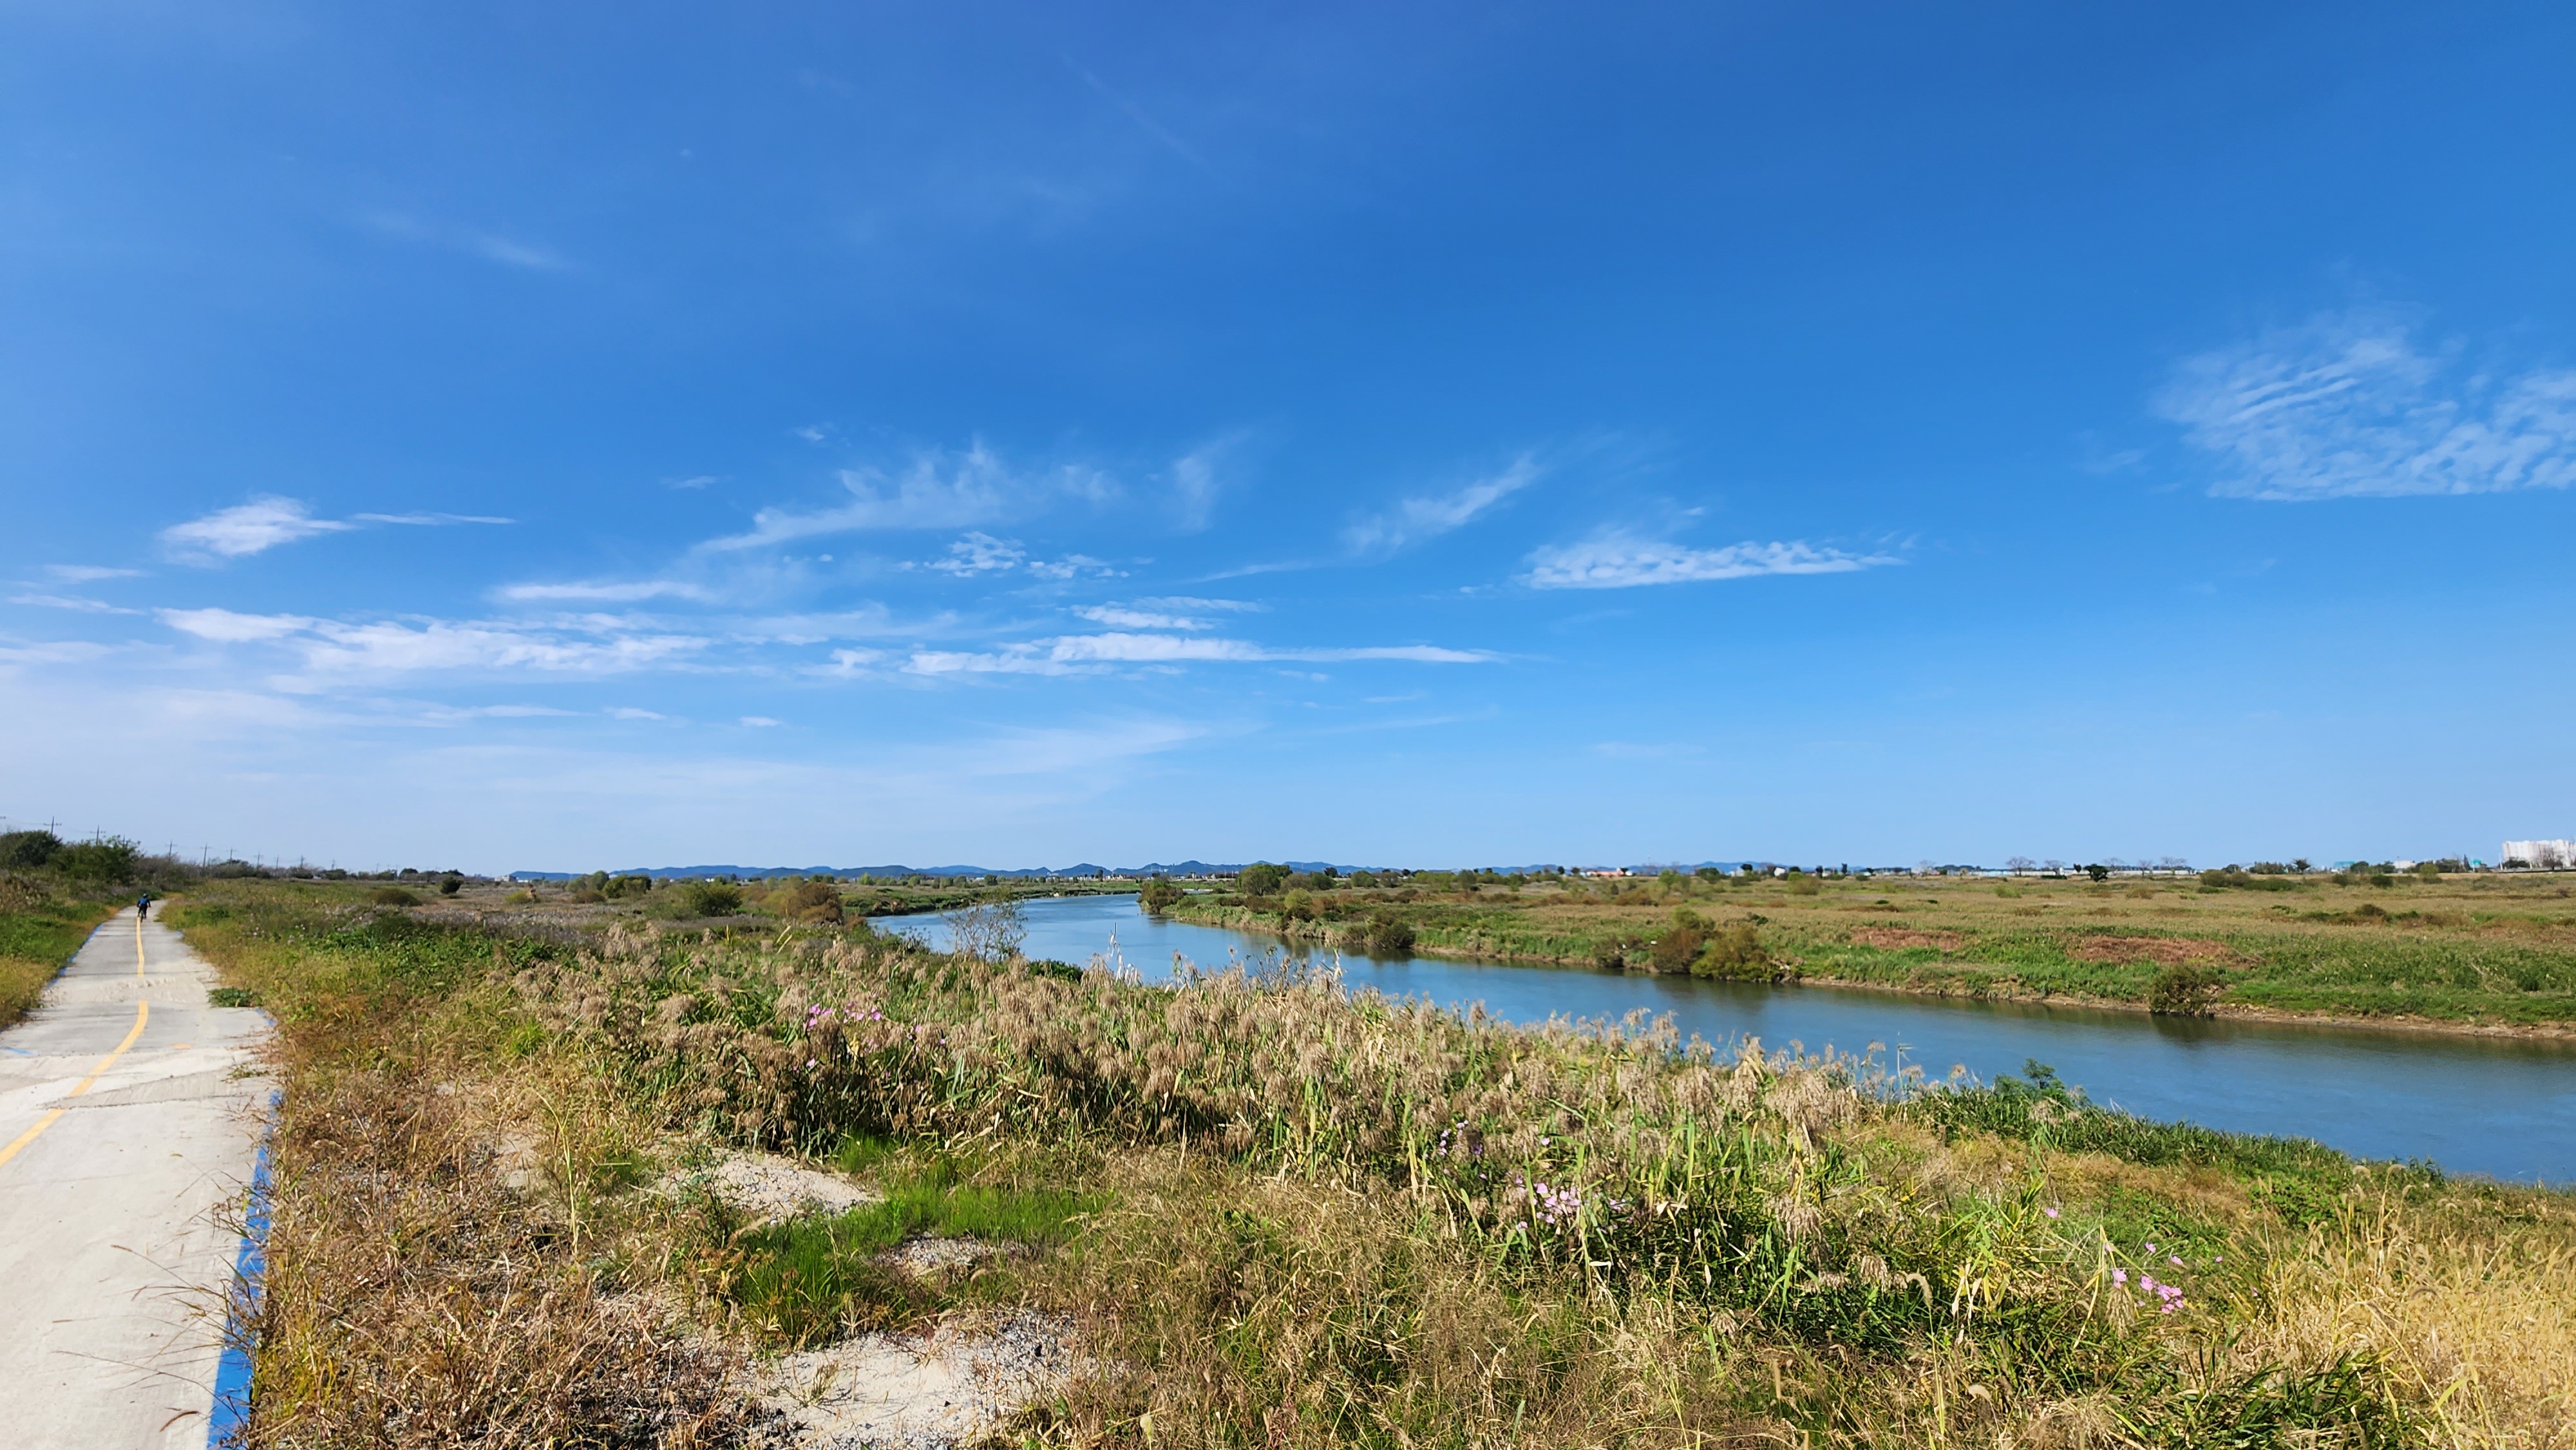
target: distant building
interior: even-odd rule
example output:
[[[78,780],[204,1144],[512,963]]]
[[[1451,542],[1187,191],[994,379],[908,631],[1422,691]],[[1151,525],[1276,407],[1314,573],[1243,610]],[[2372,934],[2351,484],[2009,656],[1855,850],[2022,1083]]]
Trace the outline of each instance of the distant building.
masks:
[[[2502,843],[2500,861],[2506,863],[2518,861],[2533,869],[2564,869],[2576,865],[2576,840],[2542,840],[2506,841]]]

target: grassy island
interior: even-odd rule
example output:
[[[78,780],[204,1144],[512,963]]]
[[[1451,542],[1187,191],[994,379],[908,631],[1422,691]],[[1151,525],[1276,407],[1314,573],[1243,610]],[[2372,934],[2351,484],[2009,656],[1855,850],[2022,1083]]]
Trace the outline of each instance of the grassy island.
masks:
[[[726,1388],[741,1365],[848,1334],[1033,1312],[1073,1327],[1081,1369],[1003,1426],[1000,1443],[1054,1446],[2576,1446],[2576,1199],[2352,1160],[2313,1144],[2144,1122],[2088,1104],[2040,1069],[1974,1091],[1876,1079],[1852,1062],[1692,1050],[1655,1027],[1526,1029],[1338,989],[1328,977],[1218,975],[1155,988],[1025,960],[935,954],[857,921],[738,933],[620,920],[586,930],[438,920],[350,888],[211,882],[176,914],[188,937],[279,1018],[277,1192],[250,1443],[256,1447],[755,1444],[762,1426]],[[682,1187],[691,1164],[756,1149],[848,1174],[882,1197],[847,1214],[764,1226]],[[1428,931],[1526,922],[1525,943],[1671,916],[1672,903],[1512,906],[1403,901]],[[1760,887],[1723,906],[1758,913],[1763,950],[1809,957],[1848,940],[1874,896],[1837,889],[1787,913]],[[2020,898],[2069,915],[2018,930],[2147,934],[2175,902],[2066,888]],[[930,1230],[1012,1242],[972,1274],[922,1282],[883,1269],[884,1246]],[[2013,897],[1973,914],[1964,893],[1911,893],[1886,930],[2008,933]],[[2250,940],[2300,939],[2262,910],[2240,914]]]

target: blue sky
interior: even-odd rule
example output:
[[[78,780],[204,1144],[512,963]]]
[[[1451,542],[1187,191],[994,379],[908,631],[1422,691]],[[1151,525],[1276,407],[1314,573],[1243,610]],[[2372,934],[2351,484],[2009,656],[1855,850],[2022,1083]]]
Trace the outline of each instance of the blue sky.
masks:
[[[1773,857],[1829,861],[2485,854],[2503,837],[2576,833],[2576,573],[2576,92],[2563,79],[2576,19],[2564,6],[1865,7],[160,5],[109,1],[0,11],[0,491],[0,816],[320,862],[570,868],[684,861],[1053,863],[1263,855],[1419,864]]]

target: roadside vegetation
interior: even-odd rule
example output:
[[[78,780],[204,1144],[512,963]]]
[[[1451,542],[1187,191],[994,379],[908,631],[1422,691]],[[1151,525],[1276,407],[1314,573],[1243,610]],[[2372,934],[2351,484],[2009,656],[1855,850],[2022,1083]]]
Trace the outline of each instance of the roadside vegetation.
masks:
[[[992,954],[937,954],[856,921],[743,932],[617,920],[592,930],[436,920],[439,908],[373,904],[362,887],[210,882],[178,914],[191,939],[276,1014],[283,1100],[252,1446],[738,1445],[762,1432],[729,1383],[747,1360],[848,1334],[1035,1308],[1077,1326],[1085,1372],[1008,1428],[1011,1444],[1200,1446],[1856,1445],[2576,1446],[2576,1202],[2563,1193],[2454,1181],[2423,1169],[2357,1163],[2316,1145],[2142,1122],[2086,1103],[2039,1067],[1987,1087],[1886,1079],[1871,1063],[1708,1048],[1646,1021],[1525,1029],[1344,990],[1329,975],[1206,976],[1159,988]],[[780,1224],[748,1222],[689,1184],[716,1153],[781,1152],[872,1184],[882,1201]],[[926,1233],[1011,1244],[967,1275],[927,1281],[888,1271],[887,1248]]]
[[[101,921],[132,899],[127,889],[140,881],[157,880],[153,863],[140,856],[132,843],[113,838],[67,843],[49,830],[0,833],[0,1028],[18,1021],[36,1006],[45,988]]]
[[[1437,872],[1390,878],[1314,876],[1255,866],[1224,891],[1189,894],[1163,907],[1172,916],[1361,952],[1417,951],[1523,962],[1746,979],[1839,982],[1938,994],[2087,1001],[2183,1014],[2249,1012],[2431,1022],[2553,1032],[2576,1029],[2576,878],[2565,874],[2318,873],[2224,870],[2167,878],[1732,876],[1712,874],[1596,879]]]

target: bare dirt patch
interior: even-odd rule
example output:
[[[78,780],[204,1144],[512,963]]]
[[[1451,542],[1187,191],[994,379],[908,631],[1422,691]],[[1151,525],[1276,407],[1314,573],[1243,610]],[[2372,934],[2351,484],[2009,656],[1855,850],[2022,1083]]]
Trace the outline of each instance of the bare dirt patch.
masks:
[[[2151,961],[2161,965],[2182,965],[2189,962],[2234,961],[2239,953],[2224,943],[2206,939],[2162,937],[2094,936],[2079,939],[2070,946],[2070,955],[2078,960],[2122,963]]]
[[[1954,931],[1925,931],[1888,927],[1862,927],[1851,931],[1851,939],[1854,943],[1886,950],[1901,950],[1928,947],[1947,953],[1958,950],[1964,941],[1962,934]]]
[[[835,1174],[820,1171],[776,1155],[735,1152],[722,1157],[714,1166],[673,1176],[671,1188],[702,1186],[713,1196],[757,1223],[779,1223],[811,1213],[838,1213],[880,1199],[880,1195]]]
[[[859,1450],[863,1447],[898,1446],[911,1450],[936,1450],[983,1441],[1020,1409],[1063,1388],[1076,1372],[1072,1324],[1059,1318],[1021,1310],[994,1321],[950,1320],[922,1335],[868,1334],[816,1350],[786,1355],[750,1370],[750,1397],[775,1417],[754,1442],[764,1450]]]
[[[937,1278],[959,1270],[969,1269],[987,1258],[1016,1256],[1027,1252],[1021,1245],[989,1243],[971,1239],[931,1236],[913,1239],[881,1256],[880,1261],[889,1267],[918,1278]]]

